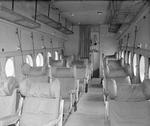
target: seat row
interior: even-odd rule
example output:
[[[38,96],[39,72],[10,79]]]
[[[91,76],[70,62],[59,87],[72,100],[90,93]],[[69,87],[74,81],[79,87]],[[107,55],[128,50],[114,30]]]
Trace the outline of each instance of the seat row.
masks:
[[[104,61],[103,66],[104,66],[103,73],[104,77],[103,82],[103,89],[106,109],[106,119],[110,126],[149,126],[150,122],[150,105],[149,101],[150,97],[150,81],[149,79],[145,79],[142,83],[137,83],[135,84],[128,71],[127,67],[123,68],[121,65],[121,60],[118,60],[114,57],[105,56],[103,60]]]
[[[58,80],[53,80],[52,83],[36,82],[31,81],[28,79],[24,80],[19,84],[14,77],[10,77],[4,80],[1,80],[0,95],[0,125],[3,126],[11,125],[30,126],[36,125],[37,126],[56,126],[54,125],[62,126],[63,111],[63,107],[64,101],[61,99],[60,94],[60,85]]]
[[[80,98],[85,91],[86,90],[86,86],[88,83],[89,78],[90,80],[91,75],[91,71],[89,67],[91,65],[87,64],[86,66],[84,62],[83,62],[79,64],[78,63],[74,63],[70,64],[70,67],[67,67],[62,64],[62,61],[55,61],[51,60],[51,65],[50,63],[49,67],[41,67],[36,68],[32,67],[27,64],[24,64],[22,67],[22,72],[25,76],[25,79],[30,78],[31,81],[38,82],[44,82],[51,83],[52,79],[58,79],[58,80],[60,83],[60,95],[63,100],[64,100],[63,119],[63,123],[64,123],[72,112],[77,110],[77,104]]]

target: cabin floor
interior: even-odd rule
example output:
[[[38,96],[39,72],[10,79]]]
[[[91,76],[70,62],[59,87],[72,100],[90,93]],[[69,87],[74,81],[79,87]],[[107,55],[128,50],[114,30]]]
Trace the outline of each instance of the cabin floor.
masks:
[[[102,90],[102,88],[100,86],[100,79],[92,79],[89,83],[88,93],[84,93],[80,99],[80,102],[79,100],[77,111],[71,114],[65,125],[66,126],[104,126],[105,112],[105,107],[103,99]]]

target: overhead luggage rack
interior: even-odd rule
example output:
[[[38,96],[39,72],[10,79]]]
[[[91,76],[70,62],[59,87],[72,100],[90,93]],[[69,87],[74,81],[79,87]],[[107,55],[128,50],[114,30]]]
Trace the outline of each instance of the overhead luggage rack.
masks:
[[[49,17],[43,14],[40,14],[36,16],[36,20],[37,20],[45,24],[58,30],[61,28],[61,23],[60,23]]]
[[[36,20],[37,20],[53,28],[54,28],[59,31],[63,32],[65,34],[73,34],[73,31],[72,31],[66,27],[65,26],[61,26],[63,25],[59,22],[58,22],[51,18],[43,14],[39,14],[36,16]]]
[[[3,6],[0,6],[0,18],[7,21],[20,25],[31,29],[38,28],[40,27],[40,24],[31,19],[20,14],[15,12],[14,11]]]
[[[65,34],[73,34],[73,31],[69,29],[66,27],[62,26],[60,30],[62,32]]]

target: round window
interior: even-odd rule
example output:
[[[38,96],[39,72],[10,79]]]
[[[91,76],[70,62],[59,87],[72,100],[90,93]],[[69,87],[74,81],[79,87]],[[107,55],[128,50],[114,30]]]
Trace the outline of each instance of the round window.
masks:
[[[145,59],[143,55],[140,59],[140,78],[141,82],[143,82],[145,75]]]
[[[33,67],[33,61],[31,55],[26,55],[26,63]]]
[[[137,74],[137,56],[138,55],[134,54],[133,61],[133,71],[135,77]]]
[[[14,60],[12,56],[11,58],[7,59],[5,66],[5,72],[7,77],[11,76],[15,76],[14,62]]]
[[[36,58],[36,66],[39,67],[44,65],[44,59],[42,54],[40,53],[39,53]]]
[[[129,52],[128,61],[129,65],[131,65],[131,52]]]
[[[55,51],[55,60],[59,60],[59,56],[58,51]]]

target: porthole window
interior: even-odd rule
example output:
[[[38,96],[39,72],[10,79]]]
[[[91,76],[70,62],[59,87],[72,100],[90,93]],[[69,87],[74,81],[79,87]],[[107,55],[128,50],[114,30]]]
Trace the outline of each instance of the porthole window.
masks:
[[[31,55],[26,55],[26,63],[33,67],[33,61]]]
[[[55,51],[55,60],[59,60],[59,56],[58,51]]]
[[[14,63],[14,58],[12,57],[10,58],[8,58],[5,65],[5,73],[7,77],[11,76],[15,76],[15,72]]]
[[[44,59],[42,54],[40,53],[39,53],[36,58],[36,66],[39,67],[44,65]]]
[[[131,52],[129,52],[128,61],[129,65],[131,65]]]
[[[138,55],[134,54],[133,61],[133,71],[135,77],[137,73],[137,56]]]
[[[140,78],[141,82],[143,82],[145,75],[145,60],[144,56],[141,56],[140,61]]]

